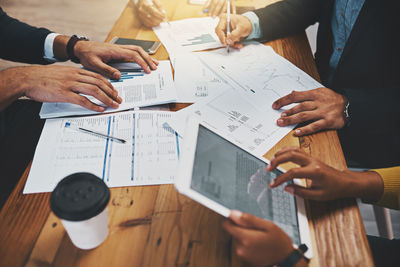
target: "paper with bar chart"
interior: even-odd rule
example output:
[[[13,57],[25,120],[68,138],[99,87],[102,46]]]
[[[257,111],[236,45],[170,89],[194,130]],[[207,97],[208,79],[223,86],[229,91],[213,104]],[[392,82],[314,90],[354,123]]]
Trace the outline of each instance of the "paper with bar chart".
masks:
[[[122,99],[122,103],[120,104],[119,108],[115,109],[109,107],[102,113],[108,113],[112,112],[132,109],[138,107],[148,106],[175,102],[177,97],[175,88],[172,77],[172,72],[170,62],[165,60],[166,61],[160,61],[157,70],[153,71],[149,74],[142,72],[133,72],[121,73],[121,79],[118,81],[110,81]],[[78,105],[67,103],[44,103],[40,112],[40,117],[45,118],[65,117],[67,116],[80,115],[99,114],[97,112],[86,109]],[[104,106],[100,101],[91,96],[85,96],[91,101],[96,104]]]
[[[182,49],[186,51],[195,51],[208,49],[222,47],[217,35],[215,34],[214,30],[218,23],[218,18],[204,17],[202,18],[193,18],[167,22],[162,23],[158,26],[153,28],[154,31],[167,50],[171,58]]]
[[[55,119],[47,119],[37,147],[28,179],[23,193],[51,192],[62,178],[76,172],[90,172],[102,179],[110,187],[173,183],[178,161],[176,141],[176,135],[173,130],[163,127],[163,121],[171,116],[173,112],[147,111],[127,111],[108,115]],[[77,131],[76,128],[81,128],[122,139],[125,143],[113,141],[109,138],[102,138],[98,135],[93,135],[87,132]],[[66,127],[66,124],[74,125],[74,127]]]

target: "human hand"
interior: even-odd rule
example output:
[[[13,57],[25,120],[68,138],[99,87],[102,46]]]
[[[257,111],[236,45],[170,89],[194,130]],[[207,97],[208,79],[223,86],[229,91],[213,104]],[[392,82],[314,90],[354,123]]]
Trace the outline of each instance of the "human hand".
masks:
[[[300,136],[311,134],[322,130],[331,129],[339,129],[345,126],[346,121],[344,111],[348,99],[344,96],[335,92],[328,88],[323,87],[315,89],[301,92],[295,91],[275,101],[271,107],[276,110],[293,103],[300,103],[292,108],[283,112],[277,122],[278,126],[284,126],[296,124],[304,122],[311,122],[307,125],[295,130],[295,135]]]
[[[161,4],[158,0],[139,0],[136,6],[139,18],[143,25],[150,28],[157,26],[163,21],[166,20],[166,13]]]
[[[242,15],[238,15],[234,14],[230,16],[230,20],[231,32],[228,36],[226,36],[227,26],[227,17],[225,13],[220,16],[219,22],[215,30],[216,33],[219,38],[221,43],[225,46],[229,45],[230,46],[239,49],[243,47],[243,44],[241,44],[241,41],[251,34],[252,29],[252,25],[249,19]]]
[[[117,108],[122,101],[118,94],[109,81],[99,74],[90,71],[68,66],[29,66],[27,67],[20,67],[9,69],[6,74],[9,78],[10,87],[18,88],[22,88],[21,94],[40,102],[66,102],[76,104],[91,110],[99,112],[103,112],[105,107],[97,105],[90,101],[84,96],[79,94],[89,95],[94,97],[106,105],[113,108]]]
[[[215,17],[225,12],[227,12],[227,1],[225,0],[208,0],[205,4],[203,8],[204,10],[208,10],[209,17],[210,16]],[[236,7],[233,0],[230,1],[231,5],[231,12],[232,14],[236,14]]]
[[[157,60],[151,58],[141,47],[133,45],[120,45],[87,41],[81,41],[76,43],[74,50],[74,54],[79,58],[82,65],[86,68],[100,73],[114,80],[119,80],[121,76],[120,72],[116,69],[106,64],[111,61],[133,61],[140,65],[146,73],[150,73],[151,70],[155,70],[158,64]]]
[[[327,165],[324,163],[308,155],[297,147],[285,147],[278,151],[271,160],[270,165],[267,166],[267,171],[272,171],[279,165],[288,162],[294,162],[301,167],[293,168],[284,173],[270,183],[270,187],[274,188],[295,178],[306,178],[311,180],[311,184],[309,188],[293,184],[286,185],[284,189],[287,192],[303,198],[324,201],[352,197],[352,198],[359,197],[373,201],[377,201],[383,193],[383,183],[381,178],[376,172],[366,172],[362,173],[347,171],[340,171]]]
[[[270,266],[280,264],[294,249],[292,243],[288,235],[280,228],[275,224],[270,221],[265,220],[250,214],[240,212],[240,211],[232,210],[230,216],[231,220],[225,220],[222,225],[227,232],[232,235],[234,248],[238,256],[255,266]]]

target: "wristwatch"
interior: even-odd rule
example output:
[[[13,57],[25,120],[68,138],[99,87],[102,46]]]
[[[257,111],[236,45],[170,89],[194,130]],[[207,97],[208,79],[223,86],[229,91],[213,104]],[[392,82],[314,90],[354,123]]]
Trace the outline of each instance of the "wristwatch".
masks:
[[[69,41],[68,41],[66,49],[67,49],[67,53],[68,57],[72,62],[76,63],[80,63],[80,61],[78,57],[77,58],[74,52],[74,48],[77,42],[82,41],[89,41],[89,39],[83,36],[72,35]]]
[[[305,258],[308,263],[308,259],[304,257],[304,254],[308,249],[307,245],[303,244],[301,244],[298,248],[293,251],[282,263],[278,264],[278,267],[292,267],[296,265],[298,261],[302,258]]]

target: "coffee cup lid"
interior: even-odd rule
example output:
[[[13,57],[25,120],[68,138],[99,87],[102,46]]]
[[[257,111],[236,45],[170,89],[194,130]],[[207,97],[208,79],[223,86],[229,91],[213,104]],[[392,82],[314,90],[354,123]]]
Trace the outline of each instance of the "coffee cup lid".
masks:
[[[50,197],[50,207],[57,217],[70,221],[81,221],[89,219],[97,215],[103,211],[107,205],[110,198],[110,191],[106,184],[98,177],[90,173],[76,173],[66,177],[59,182]]]

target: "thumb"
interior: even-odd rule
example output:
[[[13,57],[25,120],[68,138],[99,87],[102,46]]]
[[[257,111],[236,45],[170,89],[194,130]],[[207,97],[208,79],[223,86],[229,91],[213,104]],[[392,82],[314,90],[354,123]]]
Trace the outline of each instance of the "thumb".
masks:
[[[243,227],[255,229],[268,230],[268,229],[272,223],[268,221],[250,214],[246,213],[242,213],[241,211],[233,210],[232,210],[230,215],[230,219],[236,224]]]

